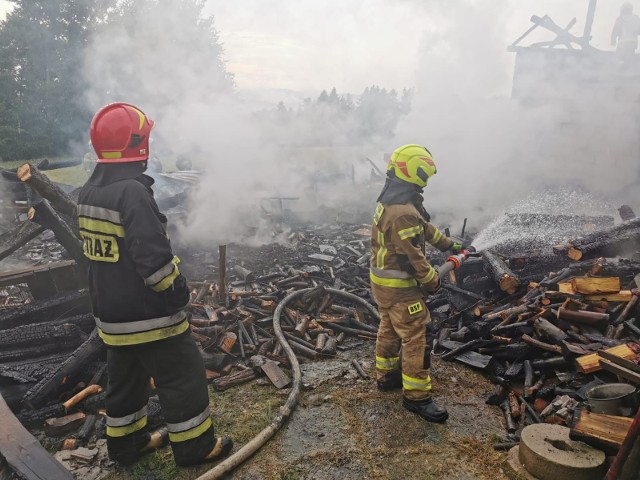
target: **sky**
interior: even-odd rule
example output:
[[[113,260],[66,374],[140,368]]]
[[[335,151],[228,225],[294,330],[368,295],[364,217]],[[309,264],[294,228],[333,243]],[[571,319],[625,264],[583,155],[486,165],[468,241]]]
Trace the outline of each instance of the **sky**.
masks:
[[[449,8],[459,2],[448,0],[305,0],[208,0],[204,11],[214,16],[220,38],[224,45],[228,71],[233,72],[238,89],[247,91],[282,90],[282,97],[291,91],[311,94],[335,86],[339,92],[359,93],[373,83],[398,90],[416,86],[418,67],[416,63],[426,32],[436,31],[452,19],[444,15],[434,15],[434,6],[445,5]],[[549,14],[558,24],[565,26],[575,15],[578,21],[571,33],[581,34],[589,0],[510,0],[497,2],[503,7],[500,15],[506,16],[506,28],[501,32],[505,46],[514,40],[530,26],[529,16]],[[593,45],[608,50],[608,39],[620,2],[600,0],[593,29]],[[500,53],[506,69],[512,68],[513,56],[505,50]],[[4,17],[13,5],[6,0],[0,0],[0,19]],[[488,32],[476,32],[481,37]],[[532,39],[544,37],[533,35]]]
[[[225,47],[228,69],[234,73],[239,89],[281,89],[317,91],[335,86],[339,92],[359,93],[373,83],[396,89],[415,86],[418,67],[416,60],[426,35],[444,28],[451,22],[458,23],[461,18],[452,18],[447,14],[459,1],[433,0],[349,0],[272,0],[268,2],[261,0],[209,0],[205,11],[214,15],[220,37]],[[498,26],[505,49],[500,52],[506,69],[511,68],[514,56],[506,51],[506,46],[532,25],[529,20],[532,14],[541,16],[548,14],[563,27],[576,15],[577,23],[571,32],[581,36],[588,0],[515,0],[492,2],[484,1],[483,9],[494,14],[495,5],[500,5],[505,27]],[[593,32],[595,46],[607,49],[611,28],[619,7],[618,2],[600,0]],[[459,8],[455,13],[461,17],[468,16],[468,25],[473,26],[475,13]],[[493,32],[477,31],[478,40]],[[460,31],[453,34],[462,36],[468,33]],[[532,35],[532,39],[549,37]],[[482,1],[471,2],[482,6]]]

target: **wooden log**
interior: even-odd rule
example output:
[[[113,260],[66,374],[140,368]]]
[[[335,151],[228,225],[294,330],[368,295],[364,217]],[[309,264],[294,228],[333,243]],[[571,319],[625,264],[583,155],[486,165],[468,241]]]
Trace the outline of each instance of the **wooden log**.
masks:
[[[500,311],[494,310],[493,312],[486,314],[481,318],[488,321],[498,318],[506,319],[509,315],[517,315],[528,311],[528,305],[518,305],[520,306],[507,307],[509,308],[498,310]]]
[[[510,391],[508,395],[508,399],[511,417],[515,420],[518,420],[520,417],[520,405],[514,392]]]
[[[581,441],[597,448],[619,449],[623,442],[632,423],[632,419],[624,417],[593,413],[583,408],[580,412],[578,420],[575,425],[570,431],[570,438],[573,440]]]
[[[621,289],[620,277],[577,277],[571,280],[571,284],[574,291],[579,294],[592,295],[598,294],[615,293],[619,292]]]
[[[39,171],[38,168],[28,163],[26,163],[18,168],[16,173],[19,179],[24,182],[32,188],[42,197],[50,201],[55,209],[61,213],[73,218],[77,217],[77,204],[72,198],[46,176]]]
[[[366,373],[361,365],[356,359],[351,359],[351,364],[354,368],[360,377],[365,380],[369,378],[368,374]]]
[[[88,386],[63,403],[63,406],[68,410],[72,408],[76,405],[90,396],[99,393],[103,391],[103,389],[100,385],[94,384]]]
[[[631,290],[622,290],[618,293],[604,294],[598,294],[585,296],[585,301],[590,302],[600,302],[604,301],[609,302],[628,302],[633,299],[633,295]]]
[[[327,334],[325,333],[321,333],[317,336],[316,340],[315,349],[319,353],[324,347],[328,338],[329,338]]]
[[[36,349],[52,343],[62,348],[66,348],[70,345],[76,347],[86,339],[86,334],[73,324],[30,324],[3,330],[0,330],[0,344],[3,350],[0,354],[0,360],[5,356],[2,354],[15,347],[26,346],[32,345]]]
[[[240,265],[235,265],[234,267],[234,271],[239,278],[240,278],[245,282],[250,283],[254,281],[255,280],[255,276],[253,272],[245,268]]]
[[[218,290],[218,300],[221,305],[228,307],[228,298],[226,282],[226,245],[219,245],[219,267]]]
[[[636,385],[640,385],[640,373],[639,373],[603,358],[600,358],[599,361],[600,367],[605,370],[613,373],[623,378]]]
[[[223,391],[235,386],[243,384],[253,380],[257,378],[257,374],[251,369],[245,370],[232,375],[216,378],[211,382],[212,387],[217,391]]]
[[[609,228],[597,231],[569,241],[570,246],[567,255],[573,260],[580,260],[587,254],[596,254],[608,248],[616,247],[627,242],[635,240],[640,237],[640,218],[635,218],[630,220]]]
[[[524,371],[525,375],[524,382],[524,398],[530,398],[531,387],[533,386],[533,368],[530,360],[524,360]]]
[[[559,354],[563,353],[562,352],[562,348],[557,345],[553,345],[546,343],[540,341],[529,336],[530,335],[523,334],[521,338],[526,343],[537,348]]]
[[[78,447],[86,445],[95,426],[96,421],[98,416],[94,414],[86,415],[85,421],[83,425],[80,429],[75,436],[75,442],[74,447]]]
[[[322,355],[331,356],[336,354],[338,341],[336,337],[332,336],[327,339],[325,345],[321,351]]]
[[[44,428],[46,435],[54,437],[62,436],[79,428],[85,423],[86,415],[82,412],[78,412],[58,418],[50,418],[45,421]]]
[[[62,385],[66,377],[77,376],[86,366],[86,365],[105,352],[105,347],[103,342],[98,335],[98,330],[96,326],[92,332],[88,339],[79,347],[53,372],[48,376],[44,378],[30,389],[24,397],[24,403],[31,408],[36,408],[42,405],[51,398]]]
[[[640,296],[633,295],[629,302],[627,304],[618,317],[614,320],[613,325],[618,325],[624,322],[628,317],[631,312],[636,306],[640,300]]]
[[[44,200],[32,206],[29,210],[28,215],[29,220],[53,231],[56,239],[69,253],[78,264],[85,267],[87,260],[84,255],[83,249],[78,230],[73,222],[62,217],[52,208],[46,200]]]
[[[557,318],[567,320],[571,322],[582,324],[598,326],[609,321],[610,315],[605,313],[601,313],[585,311],[575,311],[560,307],[558,310]]]
[[[638,327],[632,322],[634,319],[631,320],[622,322],[625,328],[626,328],[636,336],[639,341],[640,339],[640,328]]]
[[[4,259],[29,242],[41,234],[46,231],[46,227],[40,225],[36,225],[30,222],[23,222],[12,230],[6,233],[0,237],[1,244],[0,247],[0,260]]]
[[[541,317],[534,321],[534,329],[539,335],[547,338],[554,341],[555,343],[559,343],[567,338],[567,334],[547,320]]]
[[[484,251],[482,257],[489,273],[501,290],[509,294],[513,294],[518,288],[520,284],[520,280],[499,257],[488,251]]]
[[[511,413],[510,406],[508,399],[505,399],[500,405],[503,411],[505,422],[505,427],[508,433],[514,433],[517,429],[512,417]]]
[[[40,301],[9,309],[0,309],[0,329],[5,329],[15,327],[22,325],[42,323],[50,321],[54,318],[59,318],[71,311],[77,314],[91,313],[91,305],[90,298],[86,290],[82,290],[77,292],[60,294],[45,300]]]
[[[596,353],[583,356],[576,359],[578,370],[583,373],[592,373],[601,370],[599,362],[600,358],[597,352]],[[628,360],[634,358],[636,354],[627,344],[622,344],[617,346],[606,349],[606,352]]]
[[[3,397],[0,394],[0,423],[2,427],[0,431],[0,454],[6,462],[16,473],[19,477],[28,480],[73,480],[73,475],[51,456],[46,451],[35,438],[19,422],[8,407]]]

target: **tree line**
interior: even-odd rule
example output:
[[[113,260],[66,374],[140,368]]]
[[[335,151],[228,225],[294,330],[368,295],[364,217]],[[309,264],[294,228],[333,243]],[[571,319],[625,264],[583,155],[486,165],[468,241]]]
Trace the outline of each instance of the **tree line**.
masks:
[[[88,126],[94,110],[88,103],[85,94],[89,87],[85,69],[86,56],[93,37],[104,29],[120,25],[125,30],[132,27],[129,20],[134,17],[134,10],[167,8],[167,0],[10,0],[15,7],[0,24],[0,160],[10,160],[67,155],[79,146],[86,150],[88,139]],[[179,0],[181,13],[193,17],[193,29],[180,34],[194,36],[213,44],[214,50],[221,57],[222,49],[213,28],[213,19],[202,15],[203,0]],[[141,51],[123,51],[122,56],[144,55],[143,46]],[[212,59],[224,71],[224,65],[220,58]]]
[[[360,95],[339,94],[334,86],[329,92],[323,90],[315,100],[307,98],[300,104],[294,107],[288,107],[281,101],[275,109],[261,111],[257,116],[269,130],[269,137],[282,145],[299,147],[360,145],[392,138],[399,120],[410,111],[414,90],[405,88],[399,94],[395,89],[388,90],[377,85],[366,87]]]

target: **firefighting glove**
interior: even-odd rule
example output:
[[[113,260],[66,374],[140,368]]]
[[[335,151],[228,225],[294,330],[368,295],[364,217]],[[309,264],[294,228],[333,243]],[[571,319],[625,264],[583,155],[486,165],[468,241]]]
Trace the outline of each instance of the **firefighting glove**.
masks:
[[[421,285],[421,291],[425,297],[432,295],[436,293],[440,290],[441,286],[441,282],[440,278],[437,274],[434,280],[426,284]]]
[[[164,292],[167,303],[170,308],[177,310],[183,310],[189,306],[191,299],[190,292],[185,277],[179,274],[178,277],[174,280],[173,285]]]
[[[459,252],[467,248],[464,244],[456,242],[455,242],[451,245],[450,250],[455,254],[461,253]]]

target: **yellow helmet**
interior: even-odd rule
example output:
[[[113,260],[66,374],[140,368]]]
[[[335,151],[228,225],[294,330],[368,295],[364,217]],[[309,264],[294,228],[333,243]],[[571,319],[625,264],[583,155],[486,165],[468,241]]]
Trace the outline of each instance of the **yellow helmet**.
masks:
[[[409,144],[398,148],[392,154],[388,164],[387,171],[393,170],[396,178],[409,183],[416,185],[421,188],[425,187],[429,178],[437,173],[437,170],[431,154],[425,147],[414,144]]]

